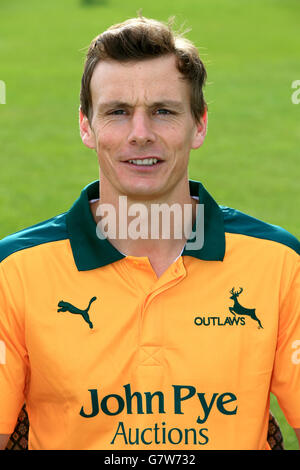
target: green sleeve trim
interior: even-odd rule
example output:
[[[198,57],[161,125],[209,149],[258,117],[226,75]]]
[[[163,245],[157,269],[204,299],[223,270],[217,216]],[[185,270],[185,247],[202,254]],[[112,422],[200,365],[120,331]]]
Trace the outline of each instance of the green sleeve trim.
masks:
[[[298,239],[290,233],[281,227],[267,223],[234,209],[220,205],[224,218],[224,226],[225,232],[239,234],[261,239],[273,241],[284,245],[290,248],[300,255],[300,243]]]
[[[0,242],[0,262],[7,258],[9,256],[16,252],[43,244],[51,242],[63,240],[68,238],[67,229],[66,231],[65,213],[52,218],[27,228],[19,231],[4,238]]]

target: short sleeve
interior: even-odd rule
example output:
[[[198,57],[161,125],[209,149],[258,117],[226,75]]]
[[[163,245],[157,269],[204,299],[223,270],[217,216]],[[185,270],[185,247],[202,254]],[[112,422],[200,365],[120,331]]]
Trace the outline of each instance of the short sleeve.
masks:
[[[25,329],[23,301],[24,296],[22,291],[22,287],[15,268],[5,261],[0,264],[0,434],[9,434],[13,432],[21,408],[24,402],[25,389],[28,370],[28,356],[25,345]]]
[[[277,398],[280,406],[284,413],[287,420],[292,427],[296,428],[300,428],[300,261],[298,256],[298,260],[289,284],[289,288],[283,300],[280,310],[279,324],[277,346],[274,365],[271,387],[271,391]]]

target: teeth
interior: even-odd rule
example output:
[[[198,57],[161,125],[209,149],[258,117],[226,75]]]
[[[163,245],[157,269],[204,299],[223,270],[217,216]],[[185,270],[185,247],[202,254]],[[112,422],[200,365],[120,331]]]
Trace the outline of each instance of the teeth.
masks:
[[[137,165],[147,165],[149,166],[157,163],[158,159],[156,158],[145,158],[147,159],[143,159],[129,160],[129,164],[130,163]]]

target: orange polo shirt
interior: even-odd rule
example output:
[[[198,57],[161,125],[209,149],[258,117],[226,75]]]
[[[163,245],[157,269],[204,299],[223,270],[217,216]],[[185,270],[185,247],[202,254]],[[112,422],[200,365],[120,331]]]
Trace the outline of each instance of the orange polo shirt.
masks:
[[[25,400],[30,422],[29,449],[182,450],[223,449],[266,449],[270,391],[275,394],[291,426],[300,428],[300,297],[299,242],[285,230],[265,223],[229,208],[219,206],[199,182],[190,181],[190,191],[204,206],[204,244],[199,250],[186,250],[158,279],[146,257],[123,256],[107,241],[98,237],[88,201],[99,197],[99,182],[88,185],[68,212],[9,236],[0,242],[0,433],[12,433],[22,404]]]

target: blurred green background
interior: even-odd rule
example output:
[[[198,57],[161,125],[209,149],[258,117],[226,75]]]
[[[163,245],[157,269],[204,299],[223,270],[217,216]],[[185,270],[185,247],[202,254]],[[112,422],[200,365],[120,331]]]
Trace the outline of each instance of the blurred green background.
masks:
[[[208,134],[204,146],[191,154],[190,178],[200,179],[220,204],[231,206],[271,223],[282,226],[300,238],[299,209],[300,196],[299,191],[300,169],[298,161],[300,134],[300,105],[292,104],[292,82],[300,78],[300,43],[299,26],[300,4],[299,0],[186,0],[153,0],[149,2],[142,0],[15,0],[0,0],[0,79],[6,83],[6,104],[0,104],[0,142],[1,154],[0,191],[1,237],[67,210],[79,194],[83,186],[98,178],[97,155],[82,145],[78,129],[78,114],[80,83],[85,51],[92,38],[112,24],[134,16],[141,7],[143,15],[165,21],[174,14],[178,28],[183,24],[192,30],[187,35],[198,46],[208,71],[208,81],[205,94],[209,105]],[[298,449],[294,433],[286,422],[275,399],[272,395],[271,402],[272,409],[280,421],[286,449]]]

